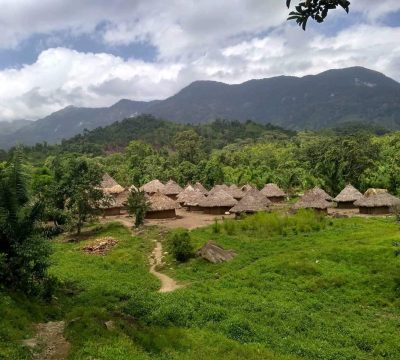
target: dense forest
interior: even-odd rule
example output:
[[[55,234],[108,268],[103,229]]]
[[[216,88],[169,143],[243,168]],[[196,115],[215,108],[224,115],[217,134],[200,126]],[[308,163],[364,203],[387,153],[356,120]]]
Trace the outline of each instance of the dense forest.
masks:
[[[289,131],[269,124],[263,125],[250,121],[244,123],[220,120],[200,125],[182,125],[144,115],[134,118],[129,118],[106,127],[88,131],[56,145],[38,144],[33,147],[22,147],[34,184],[55,181],[55,165],[80,158],[99,167],[102,172],[108,172],[124,186],[139,185],[156,178],[165,181],[171,178],[183,185],[189,182],[200,181],[209,188],[218,183],[252,184],[259,187],[268,182],[274,182],[294,194],[316,185],[321,186],[334,196],[349,182],[362,190],[372,187],[386,188],[394,194],[400,194],[400,178],[398,166],[400,154],[399,142],[400,132],[389,133],[378,127],[348,123],[338,128],[316,132],[305,131],[299,132]],[[14,152],[15,148],[1,154],[4,160]]]

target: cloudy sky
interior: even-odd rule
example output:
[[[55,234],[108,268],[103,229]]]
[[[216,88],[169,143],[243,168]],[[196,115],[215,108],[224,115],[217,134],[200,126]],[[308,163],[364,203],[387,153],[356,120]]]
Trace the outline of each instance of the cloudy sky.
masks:
[[[0,0],[0,120],[36,119],[69,105],[82,106],[108,106],[122,98],[140,100],[161,99],[170,96],[194,80],[207,79],[233,83],[285,74],[298,76],[317,73],[327,69],[359,65],[380,71],[400,82],[400,0],[351,0],[351,12],[348,16],[341,9],[329,14],[328,21],[322,25],[310,24],[305,33],[296,24],[285,21],[288,13],[283,0],[56,0]]]

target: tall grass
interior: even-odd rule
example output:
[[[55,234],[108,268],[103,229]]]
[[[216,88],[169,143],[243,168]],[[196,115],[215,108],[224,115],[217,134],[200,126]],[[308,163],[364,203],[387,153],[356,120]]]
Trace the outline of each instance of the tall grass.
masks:
[[[245,217],[240,220],[227,219],[222,223],[222,227],[226,234],[230,235],[234,235],[244,231],[253,233],[258,236],[265,235],[283,235],[303,233],[322,230],[321,229],[325,228],[327,222],[325,218],[311,210],[302,210],[291,216],[275,213],[258,213],[254,215]]]

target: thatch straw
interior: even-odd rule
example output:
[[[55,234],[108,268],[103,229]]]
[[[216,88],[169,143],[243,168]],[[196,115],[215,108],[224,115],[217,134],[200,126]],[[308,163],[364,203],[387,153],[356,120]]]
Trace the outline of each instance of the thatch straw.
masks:
[[[261,191],[261,193],[267,197],[285,197],[286,195],[286,193],[281,189],[280,189],[278,185],[271,183],[267,183]]]
[[[130,193],[131,192],[136,191],[138,191],[138,189],[135,185],[131,185],[129,188]]]
[[[325,210],[332,206],[332,203],[326,200],[321,194],[315,193],[311,193],[309,192],[300,199],[300,200],[291,208],[295,210],[303,208],[308,208],[312,209]]]
[[[165,185],[161,192],[165,195],[177,195],[183,191],[182,187],[174,181],[173,180],[169,180]]]
[[[250,185],[248,184],[243,185],[240,189],[241,191],[246,192],[254,188]]]
[[[378,194],[383,193],[387,193],[388,191],[387,189],[371,188],[369,188],[364,194],[364,196],[369,196]]]
[[[373,208],[378,207],[390,207],[388,208],[400,206],[400,199],[386,192],[381,193],[373,194],[369,196],[364,196],[355,202],[354,205],[361,207]]]
[[[269,208],[269,204],[266,202],[272,203],[266,198],[262,195],[257,197],[252,191],[248,191],[245,195],[229,212],[236,213],[253,213],[263,211],[267,211]]]
[[[199,204],[200,207],[206,207],[210,208],[215,207],[232,207],[237,204],[237,200],[234,199],[230,194],[225,191],[221,189],[220,190],[216,190],[205,198]]]
[[[233,183],[226,191],[232,196],[236,199],[242,199],[245,195],[246,193],[242,191],[234,184]]]
[[[156,179],[147,183],[140,187],[140,190],[150,194],[153,193],[155,193],[159,191],[162,192],[165,186],[164,184],[157,179]]]
[[[221,184],[223,185],[216,185],[206,194],[209,196],[221,190],[225,191],[226,192],[229,194],[229,187],[225,184]]]
[[[198,190],[194,190],[187,192],[182,201],[182,198],[180,198],[179,202],[184,204],[184,206],[194,207],[199,205],[205,198],[205,195],[201,192]]]
[[[178,195],[176,200],[180,203],[183,204],[186,199],[187,196],[191,194],[191,193],[195,191],[195,190],[191,185],[187,185],[184,190],[180,193]]]
[[[199,182],[196,182],[193,186],[194,189],[199,191],[203,194],[206,194],[208,192],[206,188]]]
[[[350,184],[348,184],[334,199],[334,201],[339,203],[344,202],[353,202],[362,198],[363,196],[361,192],[360,192],[354,187]]]
[[[104,174],[101,182],[100,187],[104,189],[111,188],[116,187],[114,186],[120,185],[107,173],[105,174]]]
[[[149,210],[147,210],[151,212],[160,211],[173,210],[177,208],[178,206],[176,202],[167,196],[163,194],[160,192],[156,192],[151,197],[150,195],[148,199],[149,201]]]
[[[314,196],[321,197],[327,201],[332,201],[333,199],[331,196],[322,189],[318,187],[314,187],[313,189],[306,191],[303,197],[303,198],[307,198],[309,196],[312,198],[314,198]]]

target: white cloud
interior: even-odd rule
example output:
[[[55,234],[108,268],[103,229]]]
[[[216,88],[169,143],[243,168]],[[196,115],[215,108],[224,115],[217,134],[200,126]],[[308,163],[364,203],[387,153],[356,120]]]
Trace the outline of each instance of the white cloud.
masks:
[[[359,23],[330,36],[322,34],[319,27],[311,27],[304,33],[296,25],[285,21],[287,13],[283,0],[184,0],[114,0],[69,0],[0,0],[0,48],[17,47],[33,34],[46,34],[50,36],[42,46],[59,46],[42,51],[35,62],[17,69],[7,69],[0,71],[0,120],[23,118],[38,118],[71,104],[78,106],[105,106],[124,98],[143,100],[168,97],[193,80],[206,79],[237,83],[253,78],[260,78],[281,75],[303,75],[323,71],[328,69],[359,65],[380,71],[400,81],[400,27],[383,26],[382,17],[400,8],[400,2],[391,0],[352,0],[352,17],[356,12],[365,14],[363,20],[358,16]],[[73,34],[87,33],[112,46],[126,45],[137,42],[149,43],[157,48],[158,56],[154,62],[146,62],[135,59],[126,59],[106,53],[77,52],[62,47],[63,40],[59,33],[66,32]]]
[[[66,48],[54,48],[42,52],[34,64],[25,66],[20,69],[7,69],[0,72],[0,118],[6,120],[20,118],[35,118],[43,116],[71,104],[78,106],[100,106],[109,105],[123,97],[135,98],[139,100],[146,100],[156,97],[163,98],[175,90],[175,81],[181,68],[181,64],[153,64],[135,60],[125,61],[121,58],[108,54],[80,53]],[[116,93],[111,85],[115,83],[124,84],[125,87]]]

